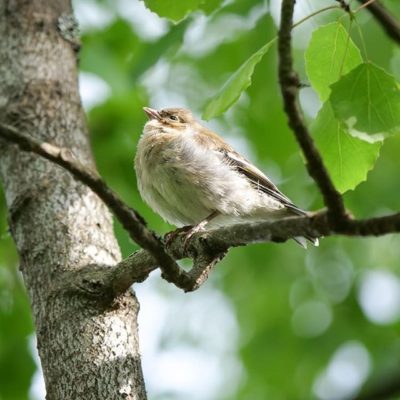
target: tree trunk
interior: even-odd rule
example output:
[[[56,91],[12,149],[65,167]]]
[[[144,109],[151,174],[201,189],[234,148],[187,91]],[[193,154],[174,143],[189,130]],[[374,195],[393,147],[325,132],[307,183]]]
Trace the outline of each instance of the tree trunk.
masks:
[[[113,233],[112,220],[107,210],[98,197],[60,168],[37,156],[19,151],[17,147],[0,142],[0,175],[3,182],[9,213],[10,227],[20,255],[20,266],[29,295],[38,338],[38,347],[46,383],[47,399],[108,399],[146,399],[139,354],[137,325],[138,303],[133,293],[127,293],[113,302],[84,295],[60,290],[59,282],[69,275],[64,272],[78,271],[87,265],[113,265],[120,260],[120,252]],[[70,149],[81,162],[94,168],[77,84],[77,55],[78,41],[70,0],[0,0],[0,119],[39,139]]]

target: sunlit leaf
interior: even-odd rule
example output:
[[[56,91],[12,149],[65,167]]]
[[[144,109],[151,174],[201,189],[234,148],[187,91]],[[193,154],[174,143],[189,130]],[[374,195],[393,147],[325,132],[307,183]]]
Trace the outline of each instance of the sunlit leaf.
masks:
[[[331,104],[336,117],[352,126],[357,130],[371,134],[378,133],[393,133],[396,128],[400,129],[400,91],[399,86],[394,77],[386,73],[385,71],[371,63],[363,63],[355,69],[331,86],[332,92],[330,98]]]
[[[359,50],[351,39],[348,33],[341,23],[335,22],[322,26],[314,31],[308,47],[305,53],[306,71],[310,82],[319,95],[322,100],[326,100],[329,96],[330,90],[329,86],[338,80],[341,76],[346,74],[362,62],[362,58]]]
[[[330,103],[326,102],[320,111],[311,128],[312,133],[316,142],[317,146],[321,153],[325,164],[337,189],[342,193],[353,189],[360,183],[366,180],[368,172],[372,169],[379,155],[379,151],[381,146],[381,142],[367,142],[351,135],[344,124],[338,121],[334,115]]]
[[[191,12],[198,9],[203,3],[207,3],[207,1],[201,0],[188,0],[184,1],[168,0],[143,0],[147,8],[159,15],[160,17],[164,17],[169,19],[174,22],[178,22],[183,19]]]
[[[209,120],[221,114],[232,106],[239,98],[242,92],[250,86],[251,82],[251,78],[255,67],[270,48],[276,39],[274,38],[255,53],[234,73],[224,85],[219,93],[207,105],[202,116],[204,120]]]
[[[220,7],[223,2],[223,0],[206,0],[201,3],[200,7],[206,14],[210,14],[211,13],[215,10]]]

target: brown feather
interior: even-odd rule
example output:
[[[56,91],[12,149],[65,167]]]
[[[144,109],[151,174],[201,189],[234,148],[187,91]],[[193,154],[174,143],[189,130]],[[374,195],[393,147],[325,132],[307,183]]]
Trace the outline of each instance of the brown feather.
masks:
[[[284,206],[298,215],[305,215],[306,213],[299,208],[274,185],[262,172],[234,150],[231,146],[221,139],[218,135],[202,126],[201,129],[196,130],[195,140],[200,144],[220,154],[224,158],[225,162],[232,166],[247,178],[253,186],[282,203]]]

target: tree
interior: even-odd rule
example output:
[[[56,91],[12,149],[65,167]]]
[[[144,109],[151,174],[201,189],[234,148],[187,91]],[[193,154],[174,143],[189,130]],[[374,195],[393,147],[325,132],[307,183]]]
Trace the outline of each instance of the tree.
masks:
[[[2,2],[1,85],[2,110],[0,170],[8,209],[9,226],[18,250],[21,269],[32,307],[48,398],[146,398],[139,354],[137,326],[138,303],[129,286],[142,281],[159,265],[165,279],[188,292],[199,288],[229,248],[256,241],[284,241],[295,235],[307,233],[328,236],[378,236],[399,231],[399,213],[364,219],[350,218],[348,210],[370,216],[382,205],[382,196],[370,201],[371,192],[385,192],[385,208],[399,209],[392,197],[394,180],[381,181],[382,172],[394,177],[389,166],[377,166],[367,183],[362,185],[382,150],[381,160],[396,160],[390,152],[397,146],[400,121],[400,98],[398,84],[381,66],[398,73],[395,43],[387,39],[373,20],[358,22],[369,14],[366,7],[339,2],[308,14],[319,21],[305,53],[305,70],[299,80],[293,69],[292,40],[294,29],[302,29],[304,22],[293,25],[293,1],[283,0],[279,36],[275,38],[273,21],[262,6],[252,1],[221,6],[221,2],[145,2],[158,15],[179,21],[198,8],[209,14],[208,21],[223,23],[223,18],[244,14],[255,28],[235,37],[235,32],[229,32],[228,43],[215,42],[202,56],[201,43],[178,54],[176,48],[193,27],[189,18],[172,27],[154,43],[139,40],[123,20],[116,20],[102,32],[88,32],[83,36],[84,48],[79,61],[79,37],[69,1],[57,0],[49,6],[36,1]],[[77,84],[77,64],[108,81],[114,96],[90,111],[89,124],[101,173],[127,198],[132,194],[131,148],[126,151],[124,140],[133,145],[133,139],[124,137],[134,126],[139,132],[143,121],[132,107],[148,96],[139,78],[163,57],[176,69],[185,67],[188,75],[180,89],[179,72],[171,73],[174,90],[184,92],[195,108],[204,106],[196,98],[206,98],[208,86],[221,86],[223,74],[239,66],[217,95],[204,108],[204,118],[213,118],[229,109],[248,87],[248,101],[244,95],[224,122],[226,128],[240,127],[252,136],[259,158],[270,156],[286,165],[285,176],[292,176],[291,198],[299,197],[307,179],[299,156],[290,164],[284,160],[298,150],[286,127],[284,110],[303,154],[309,174],[314,180],[327,209],[310,216],[271,223],[224,228],[209,234],[196,236],[187,252],[178,237],[167,252],[162,241],[148,228],[140,214],[123,202],[95,171]],[[379,367],[391,360],[389,351],[380,350],[382,341],[375,342],[377,333],[394,347],[393,325],[381,329],[366,321],[353,300],[358,296],[352,277],[354,260],[366,261],[363,245],[325,241],[321,248],[307,255],[287,244],[268,249],[271,265],[261,270],[254,267],[265,262],[266,249],[238,249],[238,260],[253,268],[246,287],[242,269],[224,278],[227,294],[255,291],[250,302],[237,304],[243,330],[258,326],[249,344],[242,347],[243,361],[251,377],[235,396],[262,398],[282,395],[308,397],[313,390],[316,396],[329,399],[329,385],[337,384],[330,396],[355,396],[368,376],[370,357],[377,365],[367,384],[381,383]],[[329,357],[355,335],[348,326],[347,307],[356,326],[369,330],[346,350],[353,367],[364,356],[364,375],[347,392],[325,372],[321,372]],[[308,80],[323,104],[313,123],[305,122],[297,100],[299,90]],[[105,204],[141,250],[122,260],[112,227],[112,221]],[[378,1],[363,2],[379,24],[397,41],[400,28]],[[293,316],[280,323],[280,313],[292,313],[280,297],[289,291],[288,283],[281,292],[273,286],[285,280],[275,274],[291,275]],[[284,105],[277,101],[277,82],[273,60],[276,41],[278,46],[278,76]],[[315,187],[302,198],[316,209],[321,202]],[[1,395],[16,399],[27,395],[9,385]],[[133,203],[147,220],[156,221],[135,196]],[[193,259],[193,268],[188,272],[175,261],[188,256]],[[286,370],[299,381],[285,388]],[[119,233],[124,253],[132,249],[126,237]],[[267,306],[266,290],[275,293],[274,306]],[[383,47],[378,50],[368,45],[378,38]],[[314,345],[324,354],[320,357],[309,354]],[[269,319],[259,316],[265,306],[270,311]],[[278,271],[280,266],[290,263],[296,268]],[[336,329],[327,330],[331,323],[334,309]],[[268,136],[263,134],[268,126],[277,132]],[[337,248],[347,249],[351,257],[338,253]],[[27,382],[32,371],[30,367],[24,374]],[[286,324],[291,321],[297,338]],[[303,273],[304,262],[308,265],[308,275]],[[110,138],[109,131],[122,135]],[[265,328],[274,321],[274,329]],[[293,53],[298,63],[298,49]],[[389,383],[385,388],[398,389]]]

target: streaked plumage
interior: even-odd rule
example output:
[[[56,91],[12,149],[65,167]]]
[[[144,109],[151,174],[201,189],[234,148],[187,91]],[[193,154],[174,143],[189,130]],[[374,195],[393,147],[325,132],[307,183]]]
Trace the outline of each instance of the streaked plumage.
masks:
[[[209,228],[247,221],[278,219],[295,215],[305,215],[306,213],[293,204],[262,172],[239,154],[219,136],[196,121],[190,111],[182,108],[169,108],[158,111],[148,108],[144,109],[149,118],[138,144],[135,160],[135,166],[140,194],[150,207],[168,222],[178,227],[193,226],[192,232],[205,226]],[[301,245],[305,244],[304,238],[295,238]],[[317,245],[318,239],[307,238]]]

